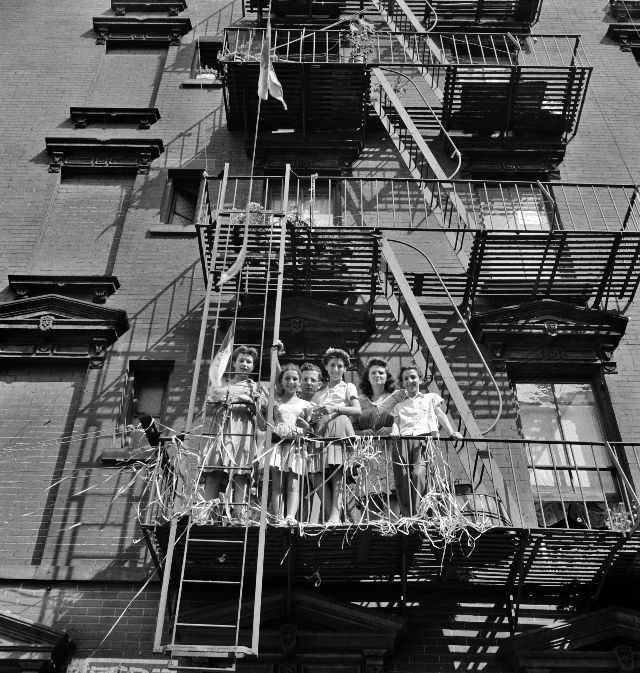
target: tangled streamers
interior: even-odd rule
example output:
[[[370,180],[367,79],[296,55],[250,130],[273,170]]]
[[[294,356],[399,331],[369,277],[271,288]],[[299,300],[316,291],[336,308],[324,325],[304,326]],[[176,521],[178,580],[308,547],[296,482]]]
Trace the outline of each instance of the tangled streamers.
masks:
[[[443,547],[460,540],[472,545],[479,535],[496,524],[495,510],[484,496],[457,496],[451,480],[451,470],[436,443],[429,437],[420,440],[426,467],[426,491],[421,497],[411,484],[413,507],[411,516],[402,516],[397,501],[392,442],[384,442],[375,437],[367,436],[343,440],[348,447],[344,468],[337,467],[333,470],[343,470],[343,499],[346,519],[344,535],[345,545],[360,530],[371,527],[384,536],[419,533],[436,547]],[[171,442],[158,448],[156,458],[145,465],[148,475],[145,503],[140,512],[141,520],[147,523],[165,523],[171,519],[189,516],[193,524],[258,525],[260,512],[257,488],[253,487],[247,495],[244,505],[248,513],[240,523],[232,517],[231,494],[228,489],[221,499],[205,500],[199,485],[210,455],[216,445],[224,440],[223,436],[190,435],[183,438],[174,435]],[[300,536],[321,537],[329,527],[323,524],[301,521],[296,525]],[[332,475],[327,472],[322,483],[314,488],[309,487],[304,497],[308,505]],[[255,459],[252,469],[264,466],[266,451]],[[276,524],[275,518],[268,516],[269,523]]]

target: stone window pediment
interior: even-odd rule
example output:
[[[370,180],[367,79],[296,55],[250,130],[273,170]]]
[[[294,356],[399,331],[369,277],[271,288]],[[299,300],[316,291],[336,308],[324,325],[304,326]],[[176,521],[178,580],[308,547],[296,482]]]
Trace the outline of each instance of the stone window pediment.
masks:
[[[508,662],[519,673],[561,672],[595,670],[593,663],[598,662],[597,670],[621,673],[630,673],[640,670],[640,613],[626,608],[611,607],[574,617],[561,624],[546,626],[509,638],[499,649],[499,656]]]
[[[405,631],[407,620],[396,615],[363,608],[317,593],[297,589],[292,591],[288,602],[286,591],[276,590],[263,594],[259,662],[289,662],[293,672],[312,665],[314,670],[335,671],[335,662],[348,665],[348,671],[370,673],[382,671],[384,657],[393,651],[399,638]],[[236,600],[214,606],[192,610],[183,618],[191,622],[206,622],[210,620],[220,623],[233,622],[238,609]],[[252,601],[246,601],[241,608],[240,639],[250,633],[252,625]]]
[[[489,346],[494,357],[501,359],[557,359],[608,362],[625,332],[628,319],[610,312],[587,308],[550,299],[545,299],[506,307],[474,312],[471,322],[475,334]]]
[[[127,314],[124,310],[110,308],[88,301],[55,294],[47,294],[35,297],[20,299],[0,305],[0,359],[13,358],[43,358],[60,360],[87,359],[91,368],[102,368],[107,348],[129,329]]]

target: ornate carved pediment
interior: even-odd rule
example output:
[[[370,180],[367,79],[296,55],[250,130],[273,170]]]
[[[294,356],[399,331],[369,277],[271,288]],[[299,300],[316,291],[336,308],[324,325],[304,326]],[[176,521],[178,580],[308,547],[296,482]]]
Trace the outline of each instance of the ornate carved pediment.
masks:
[[[499,650],[499,655],[511,664],[512,670],[524,673],[581,671],[594,670],[601,672],[631,673],[640,670],[640,612],[623,608],[611,607],[569,619],[561,624],[542,627],[507,639]]]
[[[74,647],[66,632],[59,631],[4,612],[0,612],[0,648],[2,652],[0,658],[0,671],[18,671],[22,670],[37,671],[41,673],[56,673],[62,670],[68,656]]]
[[[306,297],[284,298],[280,324],[280,336],[287,349],[286,359],[296,360],[311,359],[319,359],[326,349],[331,346],[343,348],[355,355],[358,349],[376,329],[373,317],[367,308],[334,304]],[[256,343],[260,341],[256,337],[262,331],[262,324],[253,320],[244,324],[240,319],[236,333],[236,343],[245,341]],[[264,304],[244,305],[238,312],[238,318],[262,318],[264,311]],[[266,321],[267,333],[273,329],[273,318],[269,316]],[[247,328],[248,324],[257,326],[251,329]]]
[[[350,661],[363,673],[372,673],[377,666],[382,667],[383,658],[394,649],[396,642],[405,629],[406,620],[398,616],[355,606],[318,593],[301,590],[292,591],[288,603],[286,591],[276,590],[263,595],[260,640],[260,659],[295,662],[328,661]],[[232,601],[213,607],[201,608],[185,614],[185,621],[205,623],[209,621],[220,623],[234,622],[238,610],[237,602]],[[243,603],[241,615],[241,639],[251,632],[253,601]]]
[[[490,346],[495,357],[509,359],[550,359],[580,361],[608,361],[625,332],[628,318],[605,311],[587,308],[550,299],[545,299],[506,307],[475,312],[470,323],[477,337]]]
[[[88,301],[74,299],[54,294],[48,294],[32,298],[21,299],[0,305],[0,358],[19,358],[30,357],[56,359],[87,359],[91,367],[102,367],[107,348],[117,340],[129,327],[126,311],[109,308]]]

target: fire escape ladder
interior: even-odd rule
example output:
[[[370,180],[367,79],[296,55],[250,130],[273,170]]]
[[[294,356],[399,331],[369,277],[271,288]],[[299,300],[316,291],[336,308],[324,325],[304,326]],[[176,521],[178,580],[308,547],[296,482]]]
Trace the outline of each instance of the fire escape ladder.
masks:
[[[382,234],[379,246],[381,256],[378,277],[385,298],[397,322],[402,336],[419,368],[428,378],[430,391],[440,394],[445,400],[449,413],[454,407],[459,419],[460,432],[472,439],[481,439],[482,433],[474,416],[468,405],[432,330],[414,295],[388,240]],[[475,492],[496,498],[499,513],[515,527],[523,526],[517,500],[505,482],[501,472],[489,452],[479,450],[472,441],[466,440],[469,458],[467,466],[460,460],[459,464],[450,467],[460,475],[460,469]],[[439,387],[436,378],[442,383]]]
[[[413,121],[381,68],[372,68],[373,78],[378,82],[376,93],[371,99],[374,108],[413,177],[419,180],[441,180],[435,188],[423,183],[422,189],[427,203],[431,205],[433,215],[443,229],[463,268],[467,269],[473,235],[468,225],[469,217],[465,206],[454,190],[452,184],[445,182],[453,177],[446,175],[442,167]],[[454,156],[460,157],[459,152],[444,128],[440,127],[440,134]],[[434,119],[438,119],[432,109]]]
[[[185,511],[185,505],[176,497],[169,512],[170,522],[153,651],[169,654],[177,660],[176,670],[189,671],[234,671],[237,658],[258,655],[267,520],[266,515],[269,469],[265,467],[259,510],[259,528],[248,511],[238,515],[244,523],[243,536],[228,535],[228,528],[216,525],[198,515],[198,500]],[[191,430],[201,386],[205,344],[214,317],[213,345],[222,340],[220,318],[226,319],[222,302],[223,293],[233,298],[230,288],[235,287],[233,324],[244,319],[236,314],[240,296],[246,284],[245,276],[250,266],[257,263],[248,224],[239,242],[222,212],[227,195],[228,169],[226,165],[214,215],[208,209],[208,187],[205,175],[197,219],[200,228],[212,238],[210,252],[205,265],[207,287],[204,301],[186,430]],[[263,331],[262,340],[278,341],[284,278],[286,234],[284,213],[278,213],[268,220],[270,242],[261,257],[264,280],[259,295],[264,303],[265,313],[273,315],[273,334]],[[274,398],[277,368],[277,353],[271,348],[270,375],[267,420],[273,425]],[[241,641],[240,619],[242,615],[244,631],[247,615],[241,611],[247,589],[253,593],[249,634]],[[221,624],[222,615],[211,606],[216,598],[225,603],[237,600],[237,609]],[[195,479],[197,490],[197,475],[202,473],[207,454],[206,445],[199,448],[200,463],[190,477]],[[283,186],[283,206],[286,213],[291,167],[287,165]],[[171,592],[176,598],[171,613],[172,627],[165,629],[165,618]],[[271,433],[266,433],[265,456],[270,454]],[[221,287],[226,278],[229,286]],[[231,505],[245,507],[247,503]],[[212,435],[194,435],[206,438]]]

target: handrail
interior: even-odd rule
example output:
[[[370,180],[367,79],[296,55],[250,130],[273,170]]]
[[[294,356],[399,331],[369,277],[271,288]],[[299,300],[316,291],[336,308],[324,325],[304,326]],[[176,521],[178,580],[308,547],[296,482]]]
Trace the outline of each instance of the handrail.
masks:
[[[428,262],[446,294],[448,299],[471,341],[476,352],[489,376],[498,396],[498,401],[499,407],[495,418],[488,428],[480,433],[483,437],[494,429],[501,417],[503,409],[503,401],[500,389],[482,353],[465,320],[459,310],[444,281],[430,258],[422,251],[415,246],[405,241],[387,238],[387,242],[400,244],[410,248],[419,254]]]
[[[635,503],[636,519],[629,533],[630,537],[640,526],[640,500],[637,495],[633,486],[629,480],[619,461],[615,451],[611,445],[611,442],[607,441],[606,446],[610,457],[617,470],[618,473],[621,479],[628,491],[633,497]]]

